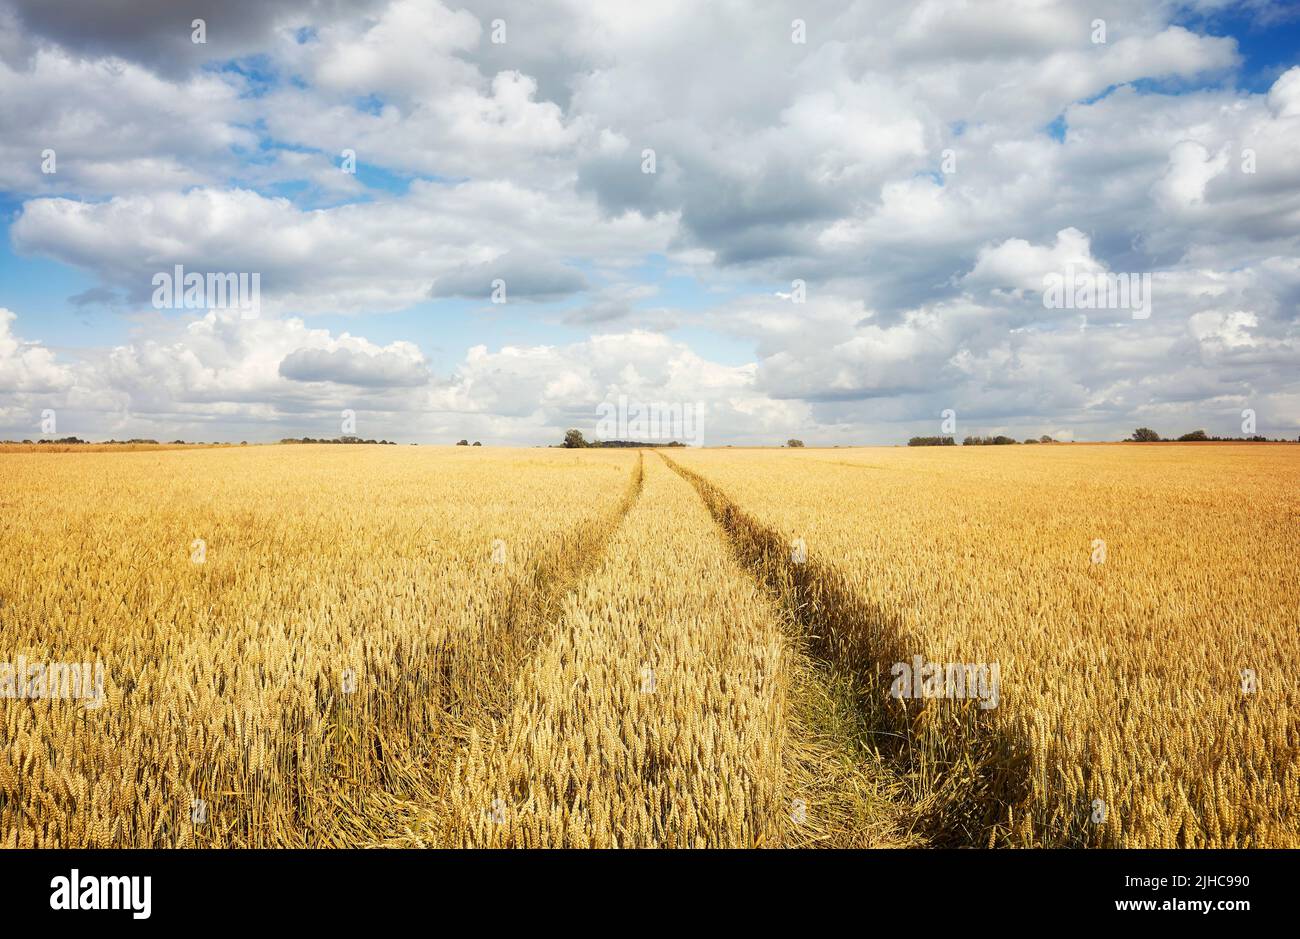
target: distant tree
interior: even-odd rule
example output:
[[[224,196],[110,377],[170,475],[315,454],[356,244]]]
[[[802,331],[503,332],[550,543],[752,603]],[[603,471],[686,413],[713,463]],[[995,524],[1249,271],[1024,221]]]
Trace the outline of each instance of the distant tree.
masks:
[[[1051,436],[1044,434],[1039,439],[1039,443],[1051,443],[1055,442]]]
[[[1210,439],[1204,430],[1197,430],[1189,433],[1184,434],[1177,438],[1179,442],[1206,441]]]
[[[792,438],[786,441],[786,446],[790,448],[801,448],[805,446],[802,440]]]
[[[462,439],[457,442],[456,446],[469,446],[469,443],[467,439]]]
[[[1027,438],[1023,441],[1025,445],[1033,444],[1035,445],[1041,443],[1038,439],[1030,437],[1031,438]]]
[[[909,439],[908,446],[951,446],[955,445],[955,439],[950,436],[931,436],[927,437],[914,437]]]
[[[476,441],[471,445],[475,447],[480,447],[482,442]]]
[[[1157,442],[1161,440],[1159,434],[1150,428],[1140,427],[1135,430],[1131,440],[1137,442]]]
[[[565,434],[564,440],[562,446],[565,448],[585,448],[589,446],[581,431],[577,429],[568,429]]]

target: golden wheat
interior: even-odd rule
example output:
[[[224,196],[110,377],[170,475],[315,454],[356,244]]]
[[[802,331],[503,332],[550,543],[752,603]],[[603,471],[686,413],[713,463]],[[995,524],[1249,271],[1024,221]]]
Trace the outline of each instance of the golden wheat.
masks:
[[[11,846],[249,846],[377,844],[559,846],[997,845],[1300,846],[1300,645],[1297,641],[1300,449],[1264,446],[1193,446],[637,452],[304,446],[0,453],[0,844]],[[998,703],[891,698],[891,666],[918,657],[937,663],[998,663]],[[103,665],[103,702],[12,694],[17,660]]]
[[[915,797],[935,799],[936,824],[958,843],[1222,847],[1300,845],[1300,708],[1295,559],[1300,553],[1300,449],[1281,446],[1068,446],[779,452],[678,451],[673,458],[715,485],[738,536],[760,545],[768,566],[789,582],[811,628],[825,635],[825,656],[874,677],[874,695],[885,704],[883,722],[906,739],[900,752],[914,775]],[[928,662],[1000,664],[1000,704],[983,711],[970,702],[891,700],[889,667],[920,654]],[[807,562],[795,566],[772,547],[803,538]]]
[[[611,542],[601,565],[567,599],[560,622],[518,682],[515,705],[496,737],[471,751],[453,793],[448,837],[465,843],[531,846],[715,846],[771,842],[781,838],[782,805],[796,797],[783,789],[786,670],[784,637],[754,583],[738,570],[728,570],[715,527],[692,490],[657,459],[646,463],[644,492]]]
[[[406,774],[437,761],[463,709],[475,706],[500,680],[500,668],[519,655],[529,617],[554,576],[586,549],[585,532],[615,519],[637,461],[634,453],[571,455],[553,452],[298,446],[152,452],[0,454],[4,509],[0,553],[0,661],[103,663],[105,702],[96,709],[84,701],[0,699],[0,835],[8,846],[280,845],[341,843],[338,830],[370,790],[401,788]]]

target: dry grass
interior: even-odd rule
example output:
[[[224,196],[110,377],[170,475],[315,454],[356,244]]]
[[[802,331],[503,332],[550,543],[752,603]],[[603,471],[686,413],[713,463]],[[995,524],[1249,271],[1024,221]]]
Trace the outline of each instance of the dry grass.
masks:
[[[170,444],[166,443],[148,444],[116,443],[80,443],[76,444],[3,442],[0,446],[0,454],[29,453],[47,454],[58,453],[79,454],[102,453],[149,452],[177,450],[218,449],[234,446],[233,444]]]
[[[881,729],[901,735],[896,752],[936,838],[962,844],[1157,846],[1300,846],[1300,709],[1295,559],[1300,553],[1300,449],[1291,447],[1071,447],[840,451],[832,463],[825,451],[733,455],[722,451],[680,451],[672,457],[717,486],[718,510],[821,637],[820,655],[865,677],[872,689],[863,707],[881,710]],[[933,662],[1001,663],[1001,705],[982,712],[970,702],[889,699],[890,665],[918,654]],[[807,564],[792,565],[786,543],[801,536],[807,543]],[[1243,669],[1254,670],[1259,690],[1243,694]],[[1106,541],[1106,561],[1093,564],[1094,540]],[[1092,821],[1097,805],[1105,804],[1104,822]]]
[[[377,845],[878,846],[910,844],[1300,846],[1300,646],[1297,642],[1300,447],[1066,447],[840,451],[673,451],[670,461],[637,452],[298,446],[0,455],[0,662],[103,662],[107,700],[97,709],[72,700],[0,700],[0,844],[11,846]],[[916,655],[931,661],[1001,664],[1000,706],[889,698],[890,665]],[[793,563],[789,540],[806,540],[807,563]],[[1258,690],[1242,693],[1242,669],[1253,669]],[[1106,541],[1106,562],[1093,564],[1094,540]],[[194,799],[206,803],[206,821],[193,822]]]
[[[545,451],[497,451],[301,445],[172,452],[0,456],[4,484],[0,553],[0,660],[37,662],[100,661],[105,666],[106,703],[94,710],[72,700],[0,700],[0,836],[8,846],[288,845],[346,843],[342,832],[370,826],[356,816],[371,791],[400,790],[443,757],[464,714],[488,702],[506,667],[526,655],[530,623],[552,581],[594,548],[588,534],[615,523],[638,461],[635,453],[571,455]],[[192,824],[193,799],[207,802],[207,823]],[[193,540],[206,541],[205,563],[192,562]],[[491,560],[496,538],[505,540],[506,564]],[[343,693],[344,670],[351,670],[354,691]]]
[[[821,710],[823,727],[812,726],[808,693],[829,695],[783,628],[783,618],[749,575],[728,555],[719,532],[693,490],[657,459],[647,459],[644,492],[615,535],[601,565],[570,596],[549,641],[520,676],[514,695],[517,705],[497,729],[469,749],[442,815],[424,819],[416,830],[426,843],[487,846],[560,847],[731,847],[826,843],[892,843],[900,840],[890,807],[834,725],[835,714]],[[863,824],[849,834],[854,813]]]

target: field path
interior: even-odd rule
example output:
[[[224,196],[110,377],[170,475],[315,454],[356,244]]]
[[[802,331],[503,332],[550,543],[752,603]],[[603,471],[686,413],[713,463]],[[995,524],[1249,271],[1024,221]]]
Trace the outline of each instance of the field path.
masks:
[[[454,695],[440,699],[436,705],[445,718],[437,733],[430,736],[418,759],[406,759],[389,770],[398,784],[368,791],[360,800],[348,793],[336,800],[329,842],[342,846],[406,846],[423,843],[412,828],[423,823],[427,806],[446,802],[448,777],[456,761],[485,734],[489,736],[511,710],[519,672],[545,638],[549,623],[559,616],[561,601],[603,557],[610,539],[640,499],[643,488],[645,458],[639,453],[626,491],[617,505],[594,523],[577,527],[533,564],[518,596],[512,598],[490,632],[470,637],[452,637],[443,651],[439,688],[455,689]]]
[[[443,846],[752,846],[842,843],[847,815],[853,815],[859,844],[903,843],[895,813],[880,811],[888,802],[858,764],[823,745],[807,721],[811,674],[804,656],[792,642],[782,613],[727,549],[722,534],[690,485],[657,459],[646,459],[642,494],[613,536],[600,563],[565,599],[550,637],[518,674],[510,710],[496,727],[472,739],[453,771],[451,783],[422,809],[408,827],[408,843]]]
[[[999,830],[998,807],[1024,800],[1023,760],[999,760],[989,755],[1001,742],[987,723],[974,723],[975,709],[967,709],[960,724],[949,720],[944,729],[953,736],[962,730],[972,741],[972,755],[952,754],[924,739],[917,729],[928,716],[919,708],[908,718],[888,705],[886,664],[899,659],[888,651],[891,639],[909,648],[920,648],[915,639],[903,636],[895,613],[887,603],[863,604],[844,585],[834,566],[808,556],[806,546],[800,543],[802,557],[797,559],[793,544],[747,511],[711,480],[660,453],[673,470],[693,486],[726,536],[734,555],[790,617],[794,633],[800,637],[818,676],[817,684],[833,697],[814,713],[840,712],[838,742],[870,764],[870,775],[891,798],[901,825],[930,846],[964,847],[989,845]]]
[[[931,838],[919,831],[924,795],[902,777],[900,770],[882,751],[881,723],[873,695],[853,669],[842,668],[829,656],[826,632],[795,583],[802,569],[791,564],[790,548],[773,533],[739,525],[740,511],[716,486],[659,451],[665,463],[693,488],[713,519],[730,558],[760,587],[782,620],[795,664],[791,714],[791,745],[793,759],[804,779],[808,804],[816,807],[813,820],[795,831],[799,846],[862,847],[874,848],[927,846]]]

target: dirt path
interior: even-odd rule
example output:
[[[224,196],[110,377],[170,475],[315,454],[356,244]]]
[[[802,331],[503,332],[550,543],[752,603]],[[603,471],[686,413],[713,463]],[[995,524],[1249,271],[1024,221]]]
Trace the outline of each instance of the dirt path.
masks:
[[[662,460],[645,459],[643,490],[611,537],[601,558],[564,598],[553,628],[518,672],[505,711],[482,710],[501,719],[472,727],[443,785],[402,822],[398,844],[437,846],[707,846],[896,845],[916,842],[906,832],[892,785],[863,744],[847,692],[817,673],[784,611],[727,548],[727,540],[692,487]]]
[[[339,846],[424,846],[414,829],[426,825],[430,807],[448,803],[448,780],[457,760],[482,737],[492,734],[510,712],[518,674],[534,654],[560,612],[562,601],[603,558],[610,540],[642,497],[645,461],[640,454],[626,492],[616,507],[597,523],[573,531],[535,564],[528,582],[508,606],[493,631],[470,642],[453,643],[442,668],[456,673],[456,681],[450,675],[444,685],[463,689],[456,699],[439,702],[447,718],[421,758],[390,767],[391,788],[369,792],[362,801],[340,796],[334,808],[334,824],[326,836],[327,843]]]
[[[880,726],[867,702],[867,692],[848,670],[838,668],[824,655],[825,647],[819,626],[803,604],[784,560],[775,562],[775,554],[789,555],[789,548],[772,537],[760,544],[743,536],[735,524],[735,507],[706,480],[659,453],[668,466],[692,486],[716,523],[718,535],[730,557],[763,590],[780,621],[790,647],[792,666],[790,756],[808,783],[810,822],[796,830],[794,843],[803,846],[852,847],[920,847],[929,841],[917,828],[916,795],[880,749]]]

